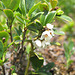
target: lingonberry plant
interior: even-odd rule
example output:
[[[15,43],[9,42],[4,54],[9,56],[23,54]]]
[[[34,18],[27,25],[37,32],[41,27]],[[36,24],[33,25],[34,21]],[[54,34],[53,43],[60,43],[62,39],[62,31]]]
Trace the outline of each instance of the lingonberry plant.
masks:
[[[15,61],[19,56],[19,55],[22,57],[18,58],[21,60],[23,56],[24,52],[26,55],[28,60],[27,65],[25,69],[25,74],[23,75],[27,75],[31,73],[32,74],[38,74],[43,75],[41,74],[51,75],[51,73],[47,71],[50,70],[54,65],[54,63],[48,63],[47,65],[43,66],[44,59],[41,55],[37,54],[35,50],[38,49],[40,50],[46,47],[51,45],[51,38],[54,37],[54,34],[63,35],[64,35],[64,32],[55,30],[54,24],[53,26],[52,23],[54,22],[54,18],[56,17],[63,20],[64,21],[68,23],[68,22],[72,22],[72,19],[69,17],[65,15],[64,14],[62,10],[58,7],[56,6],[58,1],[56,0],[39,0],[41,1],[37,0],[38,1],[34,0],[0,0],[0,12],[6,17],[6,21],[5,19],[6,24],[4,24],[0,23],[0,66],[2,66],[3,72],[4,75],[5,75],[4,62],[5,64],[8,60],[5,57],[6,54],[8,50],[9,47],[9,50],[11,45],[13,46],[12,49],[13,51],[11,52],[15,51],[16,57],[15,56],[12,62],[12,65],[14,65]],[[28,71],[30,64],[31,63],[33,68],[35,72],[28,72]],[[10,69],[9,75],[12,73],[11,68]],[[22,64],[22,63],[23,62],[19,63]],[[10,41],[11,39],[11,43]]]

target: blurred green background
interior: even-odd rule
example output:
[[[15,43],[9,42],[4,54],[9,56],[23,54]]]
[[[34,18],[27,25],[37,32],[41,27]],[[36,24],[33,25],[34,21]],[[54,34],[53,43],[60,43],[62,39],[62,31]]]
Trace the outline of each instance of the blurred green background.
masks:
[[[60,6],[62,10],[63,10],[65,14],[71,16],[75,21],[75,0],[58,0],[58,6]]]

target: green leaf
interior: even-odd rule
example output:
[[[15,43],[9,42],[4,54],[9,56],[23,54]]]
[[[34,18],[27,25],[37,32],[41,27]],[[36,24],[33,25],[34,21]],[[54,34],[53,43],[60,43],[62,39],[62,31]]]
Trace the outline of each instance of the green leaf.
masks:
[[[21,36],[15,36],[14,38],[14,42],[15,44],[19,44],[21,42],[20,37]]]
[[[37,9],[41,2],[38,3],[31,8],[28,13],[29,18],[30,17],[32,13],[35,9]]]
[[[55,8],[58,2],[58,0],[50,0],[52,8]]]
[[[14,42],[11,42],[10,44],[5,47],[4,46],[4,51],[8,49],[6,48],[9,48],[12,44],[13,46]]]
[[[73,41],[70,41],[68,45],[70,52],[74,46],[74,45]]]
[[[36,14],[31,20],[31,22],[38,18],[40,15],[44,13],[45,12],[40,12]]]
[[[0,31],[3,31],[4,29],[2,25],[0,23]]]
[[[0,67],[3,63],[3,60],[0,59]]]
[[[8,48],[15,43],[13,42],[12,42],[6,47]]]
[[[23,15],[26,16],[26,7],[25,0],[20,0],[20,4],[19,7]]]
[[[69,17],[65,15],[60,15],[62,16],[58,16],[58,18],[63,20],[67,22],[73,22],[72,18]]]
[[[65,50],[65,55],[67,61],[69,59],[68,54]]]
[[[68,66],[72,65],[70,64],[74,62],[73,60],[69,60],[68,62]]]
[[[26,50],[28,54],[29,54],[29,53],[31,49],[31,44],[29,42],[27,46],[26,45]]]
[[[72,56],[75,52],[75,50],[72,50],[71,53]]]
[[[47,72],[48,70],[52,70],[50,69],[54,67],[54,63],[52,62],[53,63],[48,63],[48,64],[40,68],[38,72]]]
[[[14,39],[14,41],[20,40],[20,36],[15,36]]]
[[[28,29],[32,31],[37,32],[37,28],[35,24],[34,23],[30,23],[27,27]]]
[[[67,45],[65,43],[63,44],[65,51],[65,53],[69,54],[69,50]]]
[[[1,40],[0,42],[0,60],[2,58],[3,54],[3,44]]]
[[[34,71],[38,71],[39,69],[39,67],[40,69],[43,64],[43,59],[41,59],[41,58],[36,56],[35,54],[34,56],[30,58],[30,60],[34,69],[36,70]]]
[[[40,75],[53,75],[49,72],[39,72]]]
[[[8,33],[4,31],[0,31],[0,40],[4,41],[3,40],[3,37],[5,39],[4,42],[7,42],[9,38],[9,34]]]
[[[43,27],[37,20],[36,23],[37,30],[41,31]]]
[[[45,3],[41,3],[39,7],[40,11],[42,11],[47,10],[48,12],[49,8],[48,5]]]
[[[36,52],[35,55],[39,58],[37,59],[43,60],[44,59],[39,53],[39,56]]]
[[[56,15],[59,16],[63,14],[64,13],[60,8],[56,10]]]
[[[59,46],[60,46],[62,45],[58,42],[54,43]]]
[[[22,30],[20,25],[18,29],[16,28],[15,27],[16,33],[20,36],[22,34]]]
[[[20,0],[2,0],[3,3],[7,9],[16,10],[19,6]]]
[[[16,68],[13,64],[11,67],[11,69],[15,69]]]
[[[25,24],[25,23],[22,17],[18,16],[16,16],[16,18],[20,23]]]
[[[27,13],[32,7],[32,5],[33,7],[35,2],[34,1],[36,0],[26,0],[26,5]]]
[[[0,10],[3,10],[3,6],[1,0],[0,3]]]
[[[66,34],[62,31],[56,32],[58,31],[54,31],[54,34],[60,35],[64,35]]]
[[[56,11],[51,11],[53,12],[50,12],[46,15],[45,20],[45,26],[47,23],[51,23],[54,18],[56,14]]]
[[[40,17],[40,21],[42,26],[44,26],[45,16],[42,14]]]
[[[3,10],[6,15],[9,19],[13,19],[13,11],[9,9],[5,9]]]

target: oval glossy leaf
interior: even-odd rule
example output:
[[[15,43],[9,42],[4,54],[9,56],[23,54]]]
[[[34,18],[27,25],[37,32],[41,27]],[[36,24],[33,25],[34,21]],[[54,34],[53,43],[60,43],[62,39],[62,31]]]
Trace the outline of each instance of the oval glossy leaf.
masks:
[[[19,6],[20,0],[2,0],[2,1],[6,8],[13,10],[16,10]]]
[[[31,8],[28,13],[29,18],[30,17],[32,13],[35,9],[37,9],[41,2],[38,3]]]
[[[16,18],[20,23],[25,24],[25,23],[22,17],[18,16],[16,16]]]
[[[43,61],[45,60],[41,59],[43,57],[37,57],[37,55],[36,55],[32,57],[31,56],[30,60],[32,64],[33,67],[36,71],[40,69],[43,64]]]
[[[37,27],[34,23],[30,23],[27,27],[28,29],[32,31],[37,32]]]
[[[22,30],[20,26],[19,26],[18,30],[16,27],[15,29],[16,33],[20,36],[22,34]]]
[[[44,66],[39,69],[39,72],[46,72],[55,66],[56,65],[52,62],[53,63],[48,63],[48,64]]]
[[[34,1],[36,0],[25,0],[26,2],[26,6],[27,12],[33,7],[35,2]]]
[[[45,20],[45,25],[48,23],[52,22],[52,21],[54,18],[56,14],[56,11],[51,11],[53,12],[50,12],[46,15]]]
[[[45,17],[43,14],[40,16],[40,20],[42,27],[44,25]]]
[[[9,9],[5,9],[3,10],[6,15],[9,19],[13,19],[13,11]]]
[[[31,20],[31,22],[38,18],[40,15],[44,13],[45,12],[40,12],[36,14]]]
[[[25,0],[20,0],[20,4],[19,7],[21,11],[24,16],[26,15],[26,7]]]
[[[1,40],[0,42],[0,58],[2,58],[3,52],[3,44]]]
[[[54,34],[60,35],[64,35],[66,34],[62,31],[56,32],[58,31],[54,31]]]
[[[72,18],[69,17],[65,15],[62,15],[57,17],[67,22],[73,22]]]
[[[4,37],[5,41],[3,42],[7,42],[9,38],[9,34],[8,33],[4,31],[0,31],[0,40],[4,41],[3,40]]]

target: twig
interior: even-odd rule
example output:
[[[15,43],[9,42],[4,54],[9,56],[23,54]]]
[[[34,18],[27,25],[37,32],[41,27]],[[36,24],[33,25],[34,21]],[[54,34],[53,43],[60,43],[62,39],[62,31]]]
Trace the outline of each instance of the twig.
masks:
[[[28,75],[28,71],[30,63],[30,56],[31,56],[29,52],[29,57],[27,66],[25,71],[25,75]]]
[[[12,26],[10,26],[10,32],[11,42],[13,42],[12,31],[12,29],[11,31]]]
[[[5,69],[4,65],[2,65],[3,75],[5,75]]]
[[[29,41],[31,44],[31,51],[29,53],[28,63],[25,71],[25,75],[28,75],[28,71],[30,64],[30,62],[31,52],[33,52],[33,44],[31,40]]]
[[[23,45],[25,40],[25,36],[27,29],[25,26],[23,34],[22,46],[22,51],[23,49]]]

